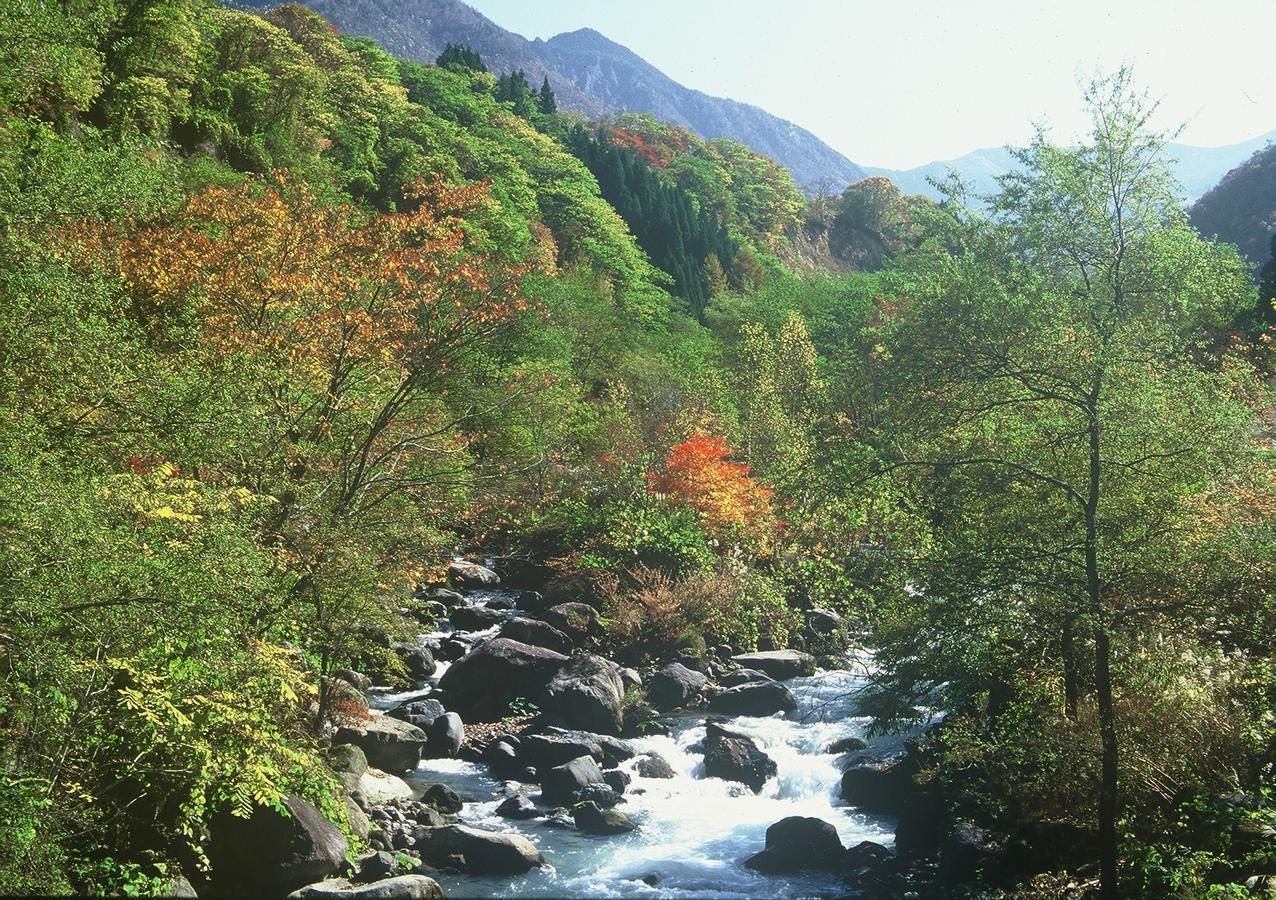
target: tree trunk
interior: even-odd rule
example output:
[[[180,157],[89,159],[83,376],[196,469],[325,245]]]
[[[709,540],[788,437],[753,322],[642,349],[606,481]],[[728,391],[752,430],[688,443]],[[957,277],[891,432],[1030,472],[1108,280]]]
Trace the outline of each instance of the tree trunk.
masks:
[[[1079,689],[1079,677],[1075,645],[1076,616],[1071,612],[1067,612],[1064,619],[1061,637],[1061,653],[1063,666],[1065,714],[1069,720],[1075,722],[1078,717]]]

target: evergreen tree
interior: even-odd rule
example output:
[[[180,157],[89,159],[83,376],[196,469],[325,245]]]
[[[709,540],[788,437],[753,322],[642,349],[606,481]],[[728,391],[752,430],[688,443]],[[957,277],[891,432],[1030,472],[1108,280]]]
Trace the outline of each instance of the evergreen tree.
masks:
[[[546,115],[552,115],[556,113],[557,107],[554,94],[546,76],[543,81],[539,94],[539,108],[542,113]]]
[[[439,67],[457,71],[464,71],[487,72],[486,67],[478,53],[465,45],[448,43],[435,62]]]

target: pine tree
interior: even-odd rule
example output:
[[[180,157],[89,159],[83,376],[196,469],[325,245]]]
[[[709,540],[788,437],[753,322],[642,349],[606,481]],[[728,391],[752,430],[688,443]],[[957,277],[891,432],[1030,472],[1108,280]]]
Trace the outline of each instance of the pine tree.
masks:
[[[478,72],[487,72],[486,67],[478,53],[465,45],[448,43],[444,50],[436,60],[436,64],[440,67],[456,71],[466,70]]]
[[[539,108],[542,113],[546,115],[552,115],[556,113],[557,107],[555,97],[550,85],[546,76],[543,81],[539,94]]]

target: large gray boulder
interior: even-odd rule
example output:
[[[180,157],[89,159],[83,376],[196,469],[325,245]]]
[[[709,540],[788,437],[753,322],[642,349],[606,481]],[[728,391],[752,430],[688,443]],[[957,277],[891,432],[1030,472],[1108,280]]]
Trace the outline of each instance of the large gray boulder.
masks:
[[[735,655],[732,659],[740,666],[760,671],[775,679],[781,680],[794,677],[815,675],[816,661],[812,655],[796,650],[776,650]]]
[[[568,658],[552,650],[498,637],[482,643],[450,666],[440,680],[440,686],[448,699],[448,707],[457,711],[468,721],[495,721],[508,714],[510,701],[517,697],[536,699]]]
[[[624,686],[618,665],[601,657],[589,654],[574,657],[559,670],[548,683],[541,701],[542,711],[548,720],[563,726],[617,736],[623,730],[623,708]]]
[[[350,743],[364,750],[368,763],[387,772],[404,772],[416,769],[427,741],[426,734],[415,726],[388,716],[376,716],[366,721],[347,724],[339,728],[333,738],[334,743]]]
[[[545,621],[517,616],[508,620],[501,628],[499,636],[535,646],[543,647],[565,654],[572,652],[574,640],[566,634]]]
[[[448,712],[433,720],[427,732],[427,743],[422,756],[432,759],[456,757],[465,739],[464,725],[460,716],[454,712]]]
[[[454,559],[447,565],[447,575],[452,584],[467,587],[491,587],[499,584],[501,579],[497,573],[490,569],[476,563],[461,559]]]
[[[606,755],[602,745],[596,741],[583,736],[567,735],[523,735],[516,748],[519,764],[543,771],[562,765],[581,756],[589,756],[601,764],[605,761]]]
[[[448,618],[452,625],[460,631],[465,632],[483,631],[501,623],[507,619],[507,613],[485,606],[466,606],[462,605],[452,610]]]
[[[647,778],[668,779],[675,777],[675,771],[667,760],[657,753],[649,752],[639,757],[635,765],[635,771],[641,777]]]
[[[776,763],[755,745],[753,740],[747,736],[724,728],[716,723],[708,722],[704,745],[704,769],[707,776],[746,784],[755,794],[760,792],[768,779],[779,773]]]
[[[661,667],[647,682],[647,699],[658,710],[667,711],[685,706],[703,690],[706,684],[706,676],[678,662],[671,662]]]
[[[288,895],[287,900],[439,900],[446,896],[442,888],[435,880],[423,875],[408,874],[356,886],[346,879],[333,879],[306,886]]]
[[[556,629],[576,639],[586,638],[597,631],[600,625],[597,610],[585,603],[569,602],[551,606],[540,616]]]
[[[247,819],[225,812],[215,817],[210,828],[209,859],[212,865],[212,877],[218,893],[234,896],[280,896],[334,874],[345,864],[347,840],[314,806],[294,795],[286,795],[282,801],[288,815],[282,815],[271,807],[258,806]]]
[[[737,716],[768,716],[778,712],[788,712],[797,708],[797,701],[793,694],[783,685],[778,682],[768,680],[764,681],[750,682],[723,690],[715,694],[709,701],[709,710],[715,713]]]
[[[521,835],[486,831],[461,825],[422,829],[415,845],[425,862],[435,867],[462,871],[474,875],[518,875],[545,864],[543,856],[529,840]]]
[[[635,830],[637,826],[622,812],[613,808],[604,808],[592,801],[585,801],[575,805],[572,809],[572,816],[577,828],[586,833],[607,835],[624,833]]]
[[[765,849],[751,857],[744,863],[747,868],[766,873],[784,873],[814,870],[833,870],[841,868],[845,862],[845,851],[835,827],[829,823],[812,817],[790,816],[767,828]]]
[[[605,784],[603,773],[593,758],[589,756],[582,756],[562,765],[549,769],[542,774],[542,797],[544,804],[551,807],[560,806],[570,806],[575,802],[578,791],[590,784]]]

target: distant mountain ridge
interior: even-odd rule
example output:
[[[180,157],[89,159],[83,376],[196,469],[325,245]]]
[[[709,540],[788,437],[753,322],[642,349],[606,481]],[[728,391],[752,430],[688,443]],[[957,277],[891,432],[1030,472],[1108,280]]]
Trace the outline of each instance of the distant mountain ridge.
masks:
[[[798,185],[806,188],[820,182],[838,189],[866,177],[866,172],[806,129],[751,105],[706,94],[681,85],[625,47],[588,28],[533,42],[501,27],[459,0],[300,0],[348,34],[371,37],[394,55],[431,63],[448,43],[465,44],[479,53],[490,70],[500,73],[522,69],[534,87],[547,77],[560,105],[596,117],[607,113],[642,112],[684,127],[705,138],[730,137],[788,167]],[[275,6],[276,0],[239,0],[238,5],[253,8]]]
[[[978,149],[955,159],[934,162],[906,170],[866,167],[868,174],[887,177],[905,193],[920,194],[938,199],[940,194],[928,182],[928,176],[943,180],[951,168],[971,185],[975,194],[988,194],[997,191],[996,177],[1013,171],[1017,165],[1012,155],[1004,147]],[[1276,139],[1276,130],[1246,141],[1218,147],[1200,147],[1177,143],[1168,144],[1167,149],[1174,160],[1172,170],[1178,179],[1189,202],[1195,201],[1212,188],[1230,171]]]
[[[1254,153],[1226,174],[1220,182],[1200,198],[1190,210],[1192,222],[1202,234],[1236,244],[1247,258],[1257,267],[1262,266],[1270,257],[1272,250],[1272,237],[1276,232],[1276,143]]]

